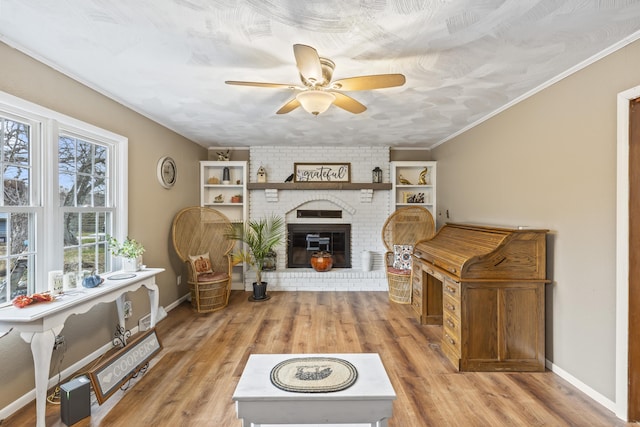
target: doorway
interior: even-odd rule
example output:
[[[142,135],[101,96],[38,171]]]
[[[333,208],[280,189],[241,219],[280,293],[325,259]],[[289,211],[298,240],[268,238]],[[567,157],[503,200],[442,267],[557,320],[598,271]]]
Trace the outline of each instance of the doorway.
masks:
[[[640,420],[640,344],[636,337],[640,336],[640,101],[640,86],[618,94],[617,181],[617,221],[616,297],[616,416],[629,421]]]
[[[629,355],[629,362],[628,374],[629,378],[628,421],[640,421],[640,340],[633,338],[640,337],[640,97],[629,101],[629,331],[628,335]]]

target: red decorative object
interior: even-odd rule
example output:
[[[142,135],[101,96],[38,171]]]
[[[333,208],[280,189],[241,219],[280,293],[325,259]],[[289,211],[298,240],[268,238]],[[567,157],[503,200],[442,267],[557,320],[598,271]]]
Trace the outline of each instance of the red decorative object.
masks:
[[[314,252],[311,257],[311,264],[314,269],[319,272],[323,272],[328,271],[332,268],[333,262],[332,254],[328,252],[324,251],[320,251],[318,252]]]
[[[31,296],[23,295],[18,296],[11,302],[14,306],[19,308],[23,308],[31,304],[42,302],[50,302],[54,300],[53,296],[47,293],[35,293]]]

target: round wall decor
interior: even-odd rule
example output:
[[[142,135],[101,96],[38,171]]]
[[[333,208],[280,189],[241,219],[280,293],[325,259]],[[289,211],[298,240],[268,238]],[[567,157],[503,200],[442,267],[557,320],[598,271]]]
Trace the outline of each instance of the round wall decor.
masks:
[[[172,187],[175,183],[177,178],[177,167],[175,162],[170,156],[166,156],[161,158],[158,162],[157,169],[157,176],[158,180],[163,187],[168,189]]]

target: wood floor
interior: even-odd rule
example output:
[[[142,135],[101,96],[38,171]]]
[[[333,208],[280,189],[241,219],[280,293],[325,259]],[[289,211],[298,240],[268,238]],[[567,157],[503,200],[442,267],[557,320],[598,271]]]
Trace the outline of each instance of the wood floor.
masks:
[[[234,291],[227,309],[206,315],[195,314],[187,304],[176,307],[156,328],[165,349],[153,360],[147,373],[136,380],[126,392],[118,391],[100,407],[93,397],[92,416],[74,426],[240,426],[231,397],[249,355],[253,353],[337,353],[374,352],[380,355],[397,395],[390,427],[452,426],[625,426],[614,415],[553,373],[456,373],[440,351],[441,326],[421,326],[410,313],[408,306],[390,303],[385,292],[272,292],[270,301],[257,303],[248,301],[249,293]],[[35,405],[29,405],[0,424],[22,426],[35,424]],[[57,405],[47,405],[47,426],[62,426]]]

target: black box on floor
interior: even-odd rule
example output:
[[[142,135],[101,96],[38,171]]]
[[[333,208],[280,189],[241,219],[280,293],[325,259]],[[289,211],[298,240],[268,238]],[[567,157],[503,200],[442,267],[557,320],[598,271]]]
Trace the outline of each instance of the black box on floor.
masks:
[[[91,415],[90,390],[90,380],[85,376],[81,376],[61,385],[60,390],[61,420],[65,425],[70,426]]]

